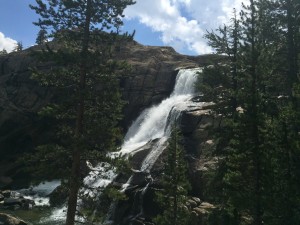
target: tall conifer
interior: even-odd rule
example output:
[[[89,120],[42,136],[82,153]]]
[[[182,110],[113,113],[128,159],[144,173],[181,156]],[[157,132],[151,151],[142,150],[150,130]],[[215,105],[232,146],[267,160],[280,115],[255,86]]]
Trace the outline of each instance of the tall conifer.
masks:
[[[55,117],[61,124],[59,132],[59,142],[47,150],[66,151],[71,164],[68,182],[69,192],[66,225],[74,225],[78,192],[81,184],[80,173],[81,161],[87,150],[96,150],[104,152],[113,147],[114,141],[117,137],[116,128],[117,121],[120,117],[120,108],[121,102],[116,78],[114,71],[117,65],[111,59],[111,49],[117,38],[121,38],[117,34],[122,23],[123,11],[127,6],[133,4],[133,0],[52,0],[46,1],[36,0],[36,5],[29,5],[40,17],[34,24],[49,32],[49,37],[54,40],[43,52],[43,58],[56,63],[56,67],[52,67],[48,72],[35,71],[34,77],[44,85],[51,86],[62,91],[66,91],[59,103],[48,107],[46,111],[54,113]],[[69,170],[67,164],[65,169]]]
[[[169,145],[166,150],[168,155],[166,161],[162,178],[162,190],[157,193],[157,201],[164,211],[161,214],[157,216],[155,220],[158,225],[189,225],[189,219],[188,212],[185,206],[187,199],[187,194],[190,187],[187,177],[187,164],[184,158],[185,156],[183,148],[181,142],[182,141],[178,130],[174,127],[173,127],[171,135],[169,142]]]

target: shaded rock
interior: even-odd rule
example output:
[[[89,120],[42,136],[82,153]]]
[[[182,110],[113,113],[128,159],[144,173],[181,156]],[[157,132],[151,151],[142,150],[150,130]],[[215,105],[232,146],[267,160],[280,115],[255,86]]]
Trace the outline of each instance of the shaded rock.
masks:
[[[200,198],[194,197],[192,197],[192,200],[196,202],[198,206],[199,205],[200,205],[202,201],[201,202]]]
[[[7,209],[15,210],[18,209],[31,209],[35,204],[33,200],[28,199],[24,198],[24,196],[18,192],[14,191],[7,190],[1,192],[3,197],[1,199],[3,200],[0,200],[0,208]]]
[[[155,192],[158,190],[152,187],[149,187],[144,194],[143,205],[142,203],[143,211],[144,215],[146,219],[152,218],[157,215],[160,211],[160,206],[159,208],[157,204],[155,201],[156,196]]]
[[[22,201],[21,199],[9,198],[5,198],[4,201],[4,206],[8,206],[17,205],[22,206]]]
[[[63,205],[65,203],[68,196],[68,188],[66,186],[62,185],[61,185],[57,187],[53,190],[53,192],[48,195],[49,199],[49,202],[51,206],[55,207]]]
[[[155,139],[150,141],[144,145],[132,152],[131,153],[130,163],[133,169],[138,170],[140,169],[143,161],[146,157],[153,147],[159,140],[160,139]]]
[[[132,225],[145,225],[143,220],[139,219],[135,219],[129,224]]]
[[[191,199],[189,199],[188,202],[187,202],[190,207],[193,208],[197,207],[198,203],[197,205],[197,202]]]
[[[28,225],[27,223],[20,219],[12,216],[8,214],[2,213],[0,213],[0,224],[3,225]]]
[[[4,196],[0,193],[0,202],[4,200]]]
[[[9,186],[13,181],[11,177],[4,176],[0,176],[0,188],[4,188]]]
[[[3,190],[5,191],[1,191],[1,193],[5,198],[9,198],[11,195],[11,191],[9,190]]]
[[[134,185],[143,186],[147,184],[147,178],[149,175],[150,174],[140,171],[133,171],[132,177],[130,179],[130,185]]]

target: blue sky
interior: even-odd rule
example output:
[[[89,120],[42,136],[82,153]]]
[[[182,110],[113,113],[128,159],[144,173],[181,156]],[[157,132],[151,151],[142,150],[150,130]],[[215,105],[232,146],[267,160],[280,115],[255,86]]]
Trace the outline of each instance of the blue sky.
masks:
[[[207,30],[215,29],[220,25],[228,22],[234,8],[240,9],[241,2],[247,2],[242,0],[136,0],[136,4],[125,9],[125,17],[123,31],[130,31],[136,30],[135,40],[144,45],[165,46],[171,46],[178,52],[182,54],[195,55],[203,54],[211,52],[204,39],[203,36]],[[31,23],[36,21],[38,17],[27,5],[34,4],[36,0],[0,0],[0,50],[5,49],[10,52],[15,46],[17,41],[22,41],[24,48],[34,45],[38,28]]]

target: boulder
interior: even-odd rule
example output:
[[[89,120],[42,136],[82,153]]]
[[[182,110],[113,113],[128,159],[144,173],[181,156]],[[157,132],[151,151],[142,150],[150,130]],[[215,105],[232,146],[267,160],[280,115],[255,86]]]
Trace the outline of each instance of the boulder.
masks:
[[[197,207],[198,203],[197,205],[197,202],[191,199],[189,199],[187,203],[189,206],[189,207],[193,208]]]
[[[200,198],[194,197],[190,198],[195,202],[198,204],[196,205],[200,205],[202,201],[201,202]]]
[[[29,224],[20,219],[12,216],[8,214],[2,213],[0,213],[0,224],[3,225],[27,225]]]
[[[8,190],[1,191],[1,194],[6,198],[12,197],[11,196],[11,191],[9,190]]]
[[[208,210],[215,209],[216,207],[214,205],[207,202],[202,202],[200,206],[200,208]]]
[[[9,198],[5,198],[4,201],[4,206],[8,206],[17,205],[22,206],[22,201],[21,199]]]
[[[33,200],[25,198],[24,197],[21,193],[14,191],[13,191],[8,190],[0,192],[1,193],[2,193],[0,197],[0,209],[9,209],[13,210],[22,209],[32,209],[35,204],[35,202]]]

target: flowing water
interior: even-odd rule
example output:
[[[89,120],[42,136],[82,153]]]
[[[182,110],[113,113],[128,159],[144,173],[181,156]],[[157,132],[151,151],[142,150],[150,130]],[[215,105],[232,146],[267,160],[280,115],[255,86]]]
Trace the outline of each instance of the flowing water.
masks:
[[[170,97],[162,101],[161,103],[143,111],[140,116],[136,119],[129,129],[125,137],[125,140],[121,150],[121,154],[126,154],[130,153],[137,148],[143,146],[148,142],[155,139],[164,137],[168,137],[170,134],[170,122],[173,122],[167,119],[171,117],[174,122],[177,116],[173,116],[169,113],[174,112],[176,115],[176,108],[181,109],[186,102],[191,98],[194,93],[194,85],[197,79],[197,73],[200,69],[182,69],[178,73],[174,89]]]
[[[125,137],[124,142],[119,153],[122,155],[128,155],[132,154],[137,150],[149,142],[156,139],[158,140],[142,163],[140,171],[145,172],[149,172],[160,155],[163,151],[171,132],[171,126],[174,121],[176,121],[181,111],[187,109],[189,100],[193,97],[194,91],[194,85],[197,79],[197,72],[201,71],[197,69],[181,69],[178,74],[173,92],[170,96],[159,104],[151,107],[143,111],[137,119],[133,123],[129,129]],[[107,186],[117,175],[110,169],[106,169],[107,165],[102,163],[95,167],[89,175],[84,179],[84,184],[94,188]],[[51,214],[46,216],[38,222],[34,221],[34,224],[55,225],[63,224],[63,221],[65,217],[65,207],[53,210]],[[130,178],[124,186],[123,191],[130,184]],[[93,196],[94,192],[89,194]]]
[[[176,121],[181,111],[187,107],[187,103],[192,97],[194,93],[194,86],[197,79],[197,73],[200,69],[183,69],[178,72],[174,89],[170,97],[164,100],[159,104],[151,107],[150,109],[146,109],[135,121],[129,129],[125,137],[125,140],[121,150],[122,155],[130,153],[137,148],[142,146],[154,139],[159,139],[157,143],[153,147],[150,152],[146,157],[143,162],[140,170],[144,172],[149,172],[160,155],[163,151],[171,132],[172,123]]]

